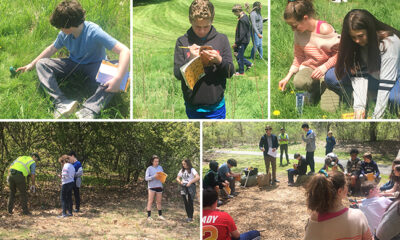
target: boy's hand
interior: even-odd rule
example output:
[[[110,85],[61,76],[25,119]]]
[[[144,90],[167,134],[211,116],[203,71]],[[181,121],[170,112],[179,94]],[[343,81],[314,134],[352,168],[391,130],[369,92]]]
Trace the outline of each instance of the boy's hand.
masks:
[[[119,92],[120,88],[119,90],[120,83],[119,79],[118,79],[114,77],[115,78],[113,78],[104,84],[105,90],[107,92],[115,92],[113,93]]]
[[[195,58],[195,57],[199,56],[200,52],[199,54],[200,46],[196,45],[198,44],[194,44],[190,46],[189,49],[191,54],[191,58]]]
[[[29,64],[23,67],[18,68],[16,71],[17,72],[21,71],[22,72],[26,72],[32,70],[34,66],[32,65],[34,64],[29,63]]]
[[[203,56],[205,56],[209,62],[213,63],[218,65],[221,64],[222,60],[222,58],[218,51],[214,50],[203,50],[200,54]]]

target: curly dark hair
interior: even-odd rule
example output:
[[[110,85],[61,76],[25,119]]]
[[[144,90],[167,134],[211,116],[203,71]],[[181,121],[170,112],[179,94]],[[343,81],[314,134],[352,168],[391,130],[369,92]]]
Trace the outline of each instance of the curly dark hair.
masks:
[[[53,12],[50,18],[50,21],[51,25],[52,25],[58,29],[64,28],[77,27],[85,21],[85,15],[86,11],[84,10],[79,2],[75,0],[65,0],[58,4],[58,5]]]

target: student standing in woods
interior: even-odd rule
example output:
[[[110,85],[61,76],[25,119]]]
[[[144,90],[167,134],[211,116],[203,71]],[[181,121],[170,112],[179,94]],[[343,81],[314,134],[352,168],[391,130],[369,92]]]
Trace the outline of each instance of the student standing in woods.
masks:
[[[163,186],[162,182],[158,179],[158,172],[163,172],[163,168],[159,165],[159,158],[157,155],[153,155],[150,160],[149,165],[149,166],[146,171],[145,178],[146,181],[148,181],[148,196],[147,211],[148,215],[147,219],[149,220],[153,220],[151,217],[151,209],[154,199],[155,196],[156,198],[156,203],[158,211],[158,217],[161,221],[166,219],[162,216],[162,207],[161,202],[162,200]]]
[[[61,200],[62,212],[61,218],[72,216],[72,190],[75,183],[74,180],[75,173],[75,169],[71,163],[72,162],[68,155],[62,155],[59,159],[60,164],[62,165],[62,169],[61,180],[62,186],[60,196]]]
[[[119,87],[122,80],[128,70],[130,55],[129,49],[123,44],[119,42],[104,31],[96,24],[85,20],[85,16],[86,12],[78,1],[74,0],[65,0],[58,4],[50,18],[51,25],[61,30],[58,35],[56,40],[41,53],[30,63],[23,67],[18,68],[17,71],[25,72],[31,70],[36,66],[39,80],[42,86],[50,96],[55,106],[54,115],[56,119],[67,116],[74,113],[80,119],[92,119],[99,115],[101,111],[111,99],[115,92],[119,92]],[[68,99],[60,89],[57,80],[68,79],[73,72],[81,72],[88,76],[84,87],[93,90],[92,96],[86,99],[81,109],[75,113],[79,103],[75,100]],[[102,60],[106,60],[106,48],[119,55],[119,61],[117,74],[103,86],[96,82],[96,76]],[[69,58],[49,58],[65,46],[69,52]]]
[[[184,201],[185,207],[186,212],[188,217],[186,222],[193,222],[194,204],[193,206],[194,199],[196,195],[196,184],[194,184],[200,180],[200,179],[199,175],[196,170],[192,167],[191,161],[188,159],[186,159],[182,161],[182,169],[180,170],[176,179],[178,183],[181,187],[181,195]]]
[[[26,188],[27,190],[27,177],[30,176],[32,181],[32,184],[30,188],[31,192],[35,192],[36,187],[35,186],[35,181],[36,161],[40,160],[38,153],[33,153],[29,156],[22,156],[18,158],[11,164],[8,175],[7,180],[9,184],[10,188],[10,194],[8,202],[8,211],[11,215],[14,209],[15,197],[17,189],[20,193],[20,197],[21,205],[23,210],[23,214],[27,215],[31,214],[28,209],[27,198]]]
[[[213,25],[214,14],[214,6],[209,0],[194,0],[191,4],[189,10],[189,20],[191,24],[191,28],[182,36],[177,39],[175,48],[174,61],[174,74],[177,79],[181,81],[181,86],[185,103],[186,113],[189,119],[225,119],[226,112],[224,92],[226,87],[226,79],[231,77],[234,73],[234,68],[230,46],[227,36],[216,31]],[[208,66],[204,66],[205,75],[196,84],[192,90],[186,86],[185,81],[180,70],[181,67],[193,59],[199,56],[204,56],[209,62]],[[203,50],[200,52],[200,46],[211,46],[213,50]]]
[[[81,203],[80,189],[82,181],[83,169],[80,161],[77,160],[77,156],[75,152],[76,151],[70,151],[70,152],[68,155],[71,160],[71,162],[73,165],[75,169],[75,174],[74,179],[75,185],[74,183],[73,189],[75,201],[75,212],[79,212],[80,210],[80,201]]]

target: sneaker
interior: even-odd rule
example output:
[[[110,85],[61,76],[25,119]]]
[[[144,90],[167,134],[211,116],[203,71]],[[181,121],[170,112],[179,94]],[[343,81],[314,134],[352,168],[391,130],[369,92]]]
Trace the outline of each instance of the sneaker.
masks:
[[[218,207],[223,205],[223,201],[218,200],[217,204],[217,208]]]
[[[230,194],[233,196],[238,196],[239,194],[239,192],[234,192]]]
[[[87,108],[82,108],[82,109],[75,113],[76,117],[79,119],[95,119],[96,115],[93,111]]]
[[[147,217],[147,221],[153,221],[153,218],[150,216],[151,217]]]
[[[28,211],[24,212],[22,212],[22,215],[32,215],[32,213]]]
[[[237,72],[233,75],[236,76],[244,76],[244,73],[241,73]]]
[[[290,182],[289,181],[288,186],[294,186],[294,183]]]
[[[246,66],[246,71],[251,69],[253,66],[253,64],[252,64],[248,66]]]
[[[280,181],[276,179],[275,178],[274,182],[279,183]]]
[[[69,213],[65,214],[69,217],[74,215],[72,213]]]
[[[329,112],[334,112],[339,108],[340,96],[335,92],[327,88],[324,91],[321,96],[320,106],[322,110]]]
[[[193,222],[193,219],[192,218],[188,218],[187,217],[186,222],[190,223],[188,222]]]
[[[161,215],[159,215],[158,218],[159,220],[163,220],[164,222],[165,218]]]
[[[234,196],[232,195],[228,195],[227,198],[229,199],[230,198],[234,198]]]
[[[68,217],[67,214],[63,214],[59,216],[57,217],[59,218],[64,218]]]
[[[80,212],[80,210],[79,209],[75,209],[74,212]]]
[[[61,118],[62,117],[66,117],[71,114],[75,112],[75,111],[78,106],[78,102],[73,100],[66,100],[56,104],[54,112],[54,118],[57,119]]]

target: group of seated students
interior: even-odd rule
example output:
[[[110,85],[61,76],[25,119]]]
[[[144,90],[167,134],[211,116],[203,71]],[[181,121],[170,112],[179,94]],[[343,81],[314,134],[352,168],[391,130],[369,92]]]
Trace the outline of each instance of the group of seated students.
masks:
[[[364,239],[393,240],[400,239],[400,230],[399,226],[400,218],[400,199],[399,195],[400,169],[400,165],[395,165],[395,162],[400,161],[398,157],[393,164],[392,172],[390,177],[393,184],[391,189],[379,192],[375,179],[363,182],[360,189],[366,198],[360,201],[359,209],[348,208],[343,200],[347,198],[348,190],[348,185],[346,180],[346,176],[343,172],[332,170],[325,172],[320,172],[312,177],[306,188],[307,206],[311,214],[306,226],[306,232],[305,239]]]
[[[325,158],[324,166],[320,169],[318,173],[323,173],[326,177],[329,170],[337,171],[339,170],[345,173],[348,181],[350,185],[349,191],[350,193],[354,192],[356,187],[361,185],[362,183],[372,179],[378,184],[381,178],[380,173],[378,166],[375,161],[372,160],[372,155],[370,152],[366,152],[363,156],[363,162],[357,157],[360,152],[356,149],[351,149],[350,154],[350,158],[347,163],[346,170],[340,162],[336,154],[332,152],[327,154]],[[306,174],[307,170],[307,162],[305,158],[298,153],[294,153],[294,159],[298,160],[298,163],[294,163],[293,168],[287,170],[288,172],[288,186],[294,186],[294,176],[296,175],[300,176]],[[392,188],[394,183],[391,181],[383,186],[390,190]]]
[[[238,195],[235,188],[235,178],[240,176],[240,173],[233,173],[230,169],[237,166],[236,160],[231,158],[227,160],[227,162],[223,164],[219,167],[218,162],[214,161],[210,161],[209,166],[209,171],[205,175],[203,181],[203,189],[211,188],[215,189],[223,198],[232,198]],[[218,204],[223,204],[220,200]]]

